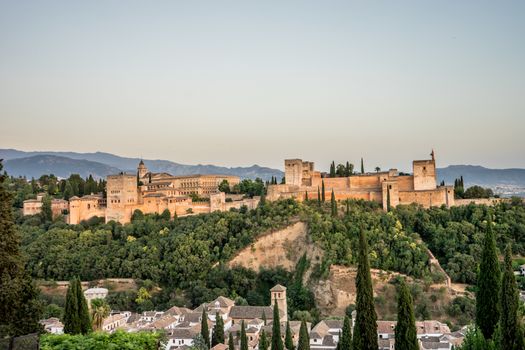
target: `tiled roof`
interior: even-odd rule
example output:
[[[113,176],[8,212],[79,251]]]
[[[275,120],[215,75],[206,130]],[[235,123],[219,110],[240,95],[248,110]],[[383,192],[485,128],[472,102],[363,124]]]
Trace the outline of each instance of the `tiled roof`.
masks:
[[[272,307],[268,306],[233,306],[230,311],[229,316],[233,319],[251,319],[258,318],[262,319],[264,314],[267,319],[273,319],[273,311]]]
[[[282,292],[286,291],[286,287],[283,286],[279,284],[276,285],[272,288],[269,290],[272,292]]]

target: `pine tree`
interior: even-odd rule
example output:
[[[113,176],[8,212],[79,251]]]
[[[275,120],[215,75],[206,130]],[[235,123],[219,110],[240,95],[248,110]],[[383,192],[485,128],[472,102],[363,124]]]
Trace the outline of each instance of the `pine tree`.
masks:
[[[284,350],[284,347],[283,342],[281,337],[280,326],[280,318],[278,305],[276,300],[275,299],[273,311],[272,329],[271,346],[271,350]]]
[[[361,174],[364,174],[365,173],[364,169],[364,165],[363,158],[361,158]]]
[[[298,344],[297,350],[310,350],[309,340],[309,336],[307,328],[306,320],[302,320],[301,324],[300,329]]]
[[[511,246],[507,245],[505,252],[504,269],[501,288],[501,318],[500,322],[501,334],[501,349],[515,349],[519,331],[518,313],[519,299],[519,294],[514,273],[512,266],[512,253]]]
[[[232,332],[229,333],[228,346],[228,350],[235,350],[234,341]]]
[[[212,335],[211,345],[212,347],[218,344],[220,344],[224,343],[225,339],[224,338],[224,321],[222,317],[219,313],[220,312],[216,312],[215,319],[215,324],[213,328]]]
[[[417,333],[414,314],[412,297],[404,280],[402,280],[399,287],[398,298],[398,311],[397,324],[395,328],[395,350],[419,350],[419,346],[417,338]]]
[[[92,332],[92,328],[91,319],[88,306],[82,290],[81,283],[79,278],[77,278],[76,281],[77,286],[76,286],[75,290],[77,294],[76,298],[78,303],[78,316],[80,323],[80,330],[82,334],[86,334]]]
[[[349,317],[345,316],[343,325],[342,334],[340,336],[338,344],[339,350],[351,350],[352,348],[352,342],[351,325],[351,321]]]
[[[70,280],[66,296],[65,306],[63,318],[64,329],[64,333],[69,334],[80,334],[81,330],[79,314],[79,304],[77,298],[78,294],[77,292],[77,288],[76,277],[75,279]]]
[[[333,190],[332,188],[331,195],[331,213],[332,217],[337,217],[337,203],[335,199],[335,195]]]
[[[289,322],[286,322],[285,339],[285,348],[288,350],[294,350],[293,340],[290,326]]]
[[[208,323],[208,318],[206,313],[206,309],[204,306],[203,309],[201,317],[201,334],[207,347],[210,348],[210,341]]]
[[[365,235],[364,230],[361,228],[359,238],[358,269],[356,279],[356,289],[357,293],[356,302],[356,322],[354,327],[353,350],[378,350],[377,329],[377,315],[374,306],[373,292],[368,255],[368,246]]]
[[[324,180],[322,180],[322,186],[321,197],[323,204],[325,201],[325,187]]]
[[[240,350],[248,350],[248,341],[247,339],[245,327],[244,320],[241,323],[241,329]]]
[[[492,223],[489,217],[487,221],[487,229],[484,240],[477,282],[476,305],[476,323],[487,340],[491,339],[500,318],[500,294],[499,296],[500,289],[501,273],[499,264],[495,239],[492,228]]]
[[[0,339],[9,336],[16,336],[36,332],[42,329],[38,321],[41,315],[41,305],[38,301],[38,289],[35,288],[29,275],[25,269],[20,251],[20,238],[15,226],[12,209],[13,195],[5,190],[4,183],[7,177],[6,173],[1,173],[2,168],[2,164],[0,159],[0,316]]]
[[[261,335],[259,341],[259,350],[268,350],[268,340],[266,334],[266,333],[263,328],[262,332],[261,330]]]

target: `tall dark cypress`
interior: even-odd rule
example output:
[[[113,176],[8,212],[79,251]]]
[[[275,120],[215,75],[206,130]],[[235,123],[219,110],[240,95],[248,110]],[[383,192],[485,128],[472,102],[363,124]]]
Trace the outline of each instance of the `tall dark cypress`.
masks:
[[[284,348],[283,342],[281,337],[280,326],[280,318],[278,305],[276,300],[274,303],[273,314],[273,316],[271,346],[271,350],[283,350]]]
[[[219,312],[216,312],[215,319],[215,324],[213,328],[212,334],[211,345],[212,347],[218,344],[220,344],[224,343],[224,322],[222,316],[220,316]]]
[[[391,210],[391,201],[390,188],[388,184],[387,189],[387,209],[386,207],[387,212],[390,212]]]
[[[77,295],[78,297],[76,278],[75,278],[69,282],[68,289],[66,295],[65,305],[63,318],[64,328],[64,333],[69,334],[81,334],[81,329],[78,308],[79,302],[78,304]]]
[[[364,169],[364,165],[363,158],[361,158],[361,174],[364,174],[365,173]]]
[[[365,235],[364,230],[361,228],[359,238],[358,269],[356,279],[356,290],[357,294],[356,299],[356,320],[354,328],[353,347],[354,350],[378,350],[377,327],[377,315],[374,306],[373,292],[368,255],[368,246]]]
[[[89,312],[88,306],[82,290],[80,278],[76,278],[76,283],[77,285],[75,289],[77,295],[76,299],[78,303],[78,318],[80,322],[80,330],[82,334],[86,334],[92,332],[92,328],[91,319]]]
[[[228,346],[228,350],[235,350],[234,341],[232,332],[229,333]]]
[[[240,350],[248,350],[248,343],[245,326],[244,321],[244,319],[241,323],[241,333],[240,338],[241,336],[240,343]]]
[[[419,346],[417,338],[417,329],[416,329],[412,297],[406,283],[402,279],[398,293],[398,311],[397,324],[395,328],[395,350],[419,350]]]
[[[0,339],[9,336],[16,336],[36,332],[42,328],[38,321],[41,315],[41,305],[38,301],[38,290],[34,285],[29,274],[25,269],[20,249],[20,237],[16,229],[12,206],[13,196],[4,186],[7,175],[1,172],[2,168],[2,162],[0,158]]]
[[[308,203],[308,191],[305,191],[305,199],[304,197],[306,203],[307,201]]]
[[[323,204],[325,201],[325,187],[324,180],[322,180],[322,186],[321,197]]]
[[[203,309],[201,317],[201,334],[204,341],[208,348],[210,348],[210,340],[208,324],[208,319],[205,306]]]
[[[339,350],[352,350],[352,342],[351,325],[351,321],[349,317],[345,316],[343,325],[342,334],[339,339],[338,346]]]
[[[487,221],[487,228],[484,240],[477,282],[476,305],[476,323],[487,340],[492,338],[495,329],[500,319],[500,287],[501,275],[497,252],[496,244],[494,234],[492,228],[492,222],[489,217]]]
[[[318,205],[321,206],[321,196],[319,186],[318,187]]]
[[[332,188],[331,195],[331,213],[332,217],[336,217],[337,215],[337,203],[335,199],[335,195],[333,190]]]
[[[500,322],[501,330],[501,349],[516,349],[517,342],[519,331],[518,312],[519,298],[519,294],[514,273],[512,266],[512,252],[511,247],[509,244],[505,250],[504,270],[503,273],[501,289],[501,318]]]
[[[268,350],[268,339],[265,331],[264,328],[261,332],[261,335],[259,341],[259,350]]]
[[[290,326],[289,322],[286,322],[285,337],[285,348],[288,350],[294,350],[293,340]]]
[[[310,350],[309,341],[309,336],[307,328],[306,320],[302,320],[301,324],[300,329],[298,344],[297,350]]]
[[[336,177],[336,169],[334,160],[331,164],[330,169],[330,177],[332,178]]]

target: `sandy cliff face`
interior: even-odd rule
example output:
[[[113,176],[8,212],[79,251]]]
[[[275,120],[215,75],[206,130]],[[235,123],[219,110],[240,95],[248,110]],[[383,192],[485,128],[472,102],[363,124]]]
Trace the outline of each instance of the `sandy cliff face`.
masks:
[[[238,265],[258,271],[261,267],[270,268],[274,268],[280,266],[290,271],[294,270],[298,260],[306,253],[308,259],[312,262],[321,261],[323,254],[322,250],[309,241],[306,224],[302,222],[298,222],[281,230],[270,232],[258,238],[255,243],[239,252],[229,263],[230,267]]]

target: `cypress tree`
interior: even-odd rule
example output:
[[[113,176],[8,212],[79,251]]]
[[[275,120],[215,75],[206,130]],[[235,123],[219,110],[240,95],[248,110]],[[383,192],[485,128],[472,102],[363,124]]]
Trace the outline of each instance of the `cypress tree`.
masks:
[[[332,188],[331,195],[331,213],[332,217],[336,217],[337,215],[337,203],[335,199],[335,195],[333,190]]]
[[[343,325],[342,334],[339,339],[338,346],[340,350],[351,350],[352,348],[352,342],[351,325],[351,321],[348,316],[345,316]]]
[[[387,212],[390,212],[391,210],[391,200],[390,191],[390,187],[388,187],[389,185],[387,187]]]
[[[477,282],[476,305],[476,323],[487,340],[491,339],[500,318],[500,287],[501,275],[495,239],[492,228],[492,223],[489,217],[487,221],[487,230],[484,239],[483,247]]]
[[[305,191],[305,202],[308,202],[308,191]]]
[[[259,342],[259,350],[268,350],[268,341],[265,330],[263,329],[261,332],[261,336]]]
[[[336,177],[335,163],[334,160],[331,164],[330,169],[330,177],[332,178]]]
[[[364,165],[363,158],[361,158],[361,174],[364,174],[365,173],[364,169]]]
[[[229,333],[228,346],[228,350],[235,350],[234,341],[232,332]]]
[[[267,318],[265,312],[263,311],[262,315],[262,319],[264,323],[264,325],[267,325]]]
[[[240,346],[240,350],[248,350],[248,344],[245,327],[244,320],[241,323],[241,333]]]
[[[419,350],[419,346],[417,338],[417,333],[414,314],[412,297],[404,280],[402,280],[398,292],[398,311],[397,324],[395,328],[395,350]]]
[[[318,204],[320,208],[321,205],[321,196],[319,186],[318,187]]]
[[[373,291],[368,256],[368,246],[365,235],[364,230],[361,228],[359,238],[358,267],[356,279],[356,289],[357,293],[356,300],[356,322],[354,327],[353,350],[378,350],[377,327],[377,315],[374,306]]]
[[[70,280],[67,291],[63,318],[64,328],[64,333],[71,334],[80,334],[81,332],[79,313],[78,307],[79,305],[77,298],[78,297],[77,288],[76,277],[75,279]]]
[[[298,344],[297,350],[310,350],[309,341],[309,336],[307,328],[306,320],[302,320],[301,324],[300,329]]]
[[[272,332],[271,345],[271,350],[284,350],[284,346],[283,343],[281,336],[280,327],[280,318],[278,305],[276,299],[274,303],[273,314]]]
[[[40,212],[41,217],[44,222],[48,222],[52,221],[53,217],[52,216],[51,199],[49,195],[45,195],[42,201],[41,214]]]
[[[77,285],[75,289],[77,295],[76,299],[78,303],[78,318],[80,322],[80,330],[82,334],[86,334],[92,332],[92,328],[91,319],[89,312],[88,306],[82,290],[81,283],[80,279],[77,276],[76,283]]]
[[[324,180],[322,180],[322,186],[321,197],[323,204],[325,201],[325,187]]]
[[[291,330],[289,322],[286,322],[285,339],[285,348],[288,350],[294,350],[293,340],[291,332]]]
[[[346,215],[349,215],[350,209],[350,202],[347,198],[346,203]]]
[[[350,176],[351,176],[352,171],[352,167],[351,167],[349,162],[347,160],[345,168],[345,176],[349,177]]]
[[[206,344],[209,349],[210,347],[210,341],[208,323],[208,319],[205,306],[203,309],[201,319],[201,334],[205,343]]]
[[[219,312],[216,312],[215,319],[215,324],[213,328],[212,335],[211,345],[212,347],[218,344],[220,344],[224,343],[225,339],[224,338],[224,323],[223,319],[219,314]]]
[[[0,339],[9,336],[16,336],[36,332],[42,328],[38,322],[41,314],[41,305],[38,301],[38,290],[34,286],[31,278],[25,269],[20,250],[20,238],[15,225],[12,208],[13,195],[5,189],[4,184],[7,177],[6,173],[1,173],[2,167],[2,160],[0,160],[0,316]]]
[[[514,273],[512,266],[512,253],[511,246],[507,245],[505,252],[504,269],[501,288],[501,319],[500,323],[501,333],[501,349],[516,349],[519,330],[518,316],[519,294]]]

